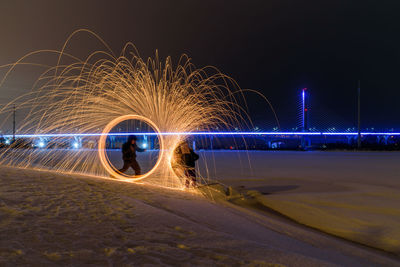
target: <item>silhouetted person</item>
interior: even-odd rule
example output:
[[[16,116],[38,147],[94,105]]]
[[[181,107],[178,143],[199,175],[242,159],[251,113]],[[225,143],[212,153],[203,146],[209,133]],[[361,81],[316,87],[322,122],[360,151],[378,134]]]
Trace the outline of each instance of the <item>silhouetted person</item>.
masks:
[[[174,152],[175,156],[175,160],[178,168],[183,172],[183,174],[186,178],[185,185],[188,189],[188,186],[189,188],[191,181],[193,186],[196,186],[196,182],[195,161],[199,160],[199,155],[194,152],[189,146],[187,142],[188,141],[182,141],[177,147]]]
[[[141,169],[137,161],[136,160],[136,152],[144,152],[145,150],[146,149],[139,148],[136,143],[137,139],[136,135],[132,135],[128,137],[128,141],[122,145],[122,151],[124,164],[123,167],[119,171],[122,173],[126,172],[131,166],[134,170],[136,175],[141,175]]]

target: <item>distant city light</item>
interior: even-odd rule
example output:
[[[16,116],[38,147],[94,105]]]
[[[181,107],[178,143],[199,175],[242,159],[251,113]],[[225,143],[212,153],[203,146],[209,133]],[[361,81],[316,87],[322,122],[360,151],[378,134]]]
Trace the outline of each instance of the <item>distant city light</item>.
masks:
[[[45,147],[45,143],[43,141],[39,141],[38,146],[40,148],[41,148]]]
[[[79,143],[78,142],[74,142],[73,144],[73,148],[78,149],[79,147]]]

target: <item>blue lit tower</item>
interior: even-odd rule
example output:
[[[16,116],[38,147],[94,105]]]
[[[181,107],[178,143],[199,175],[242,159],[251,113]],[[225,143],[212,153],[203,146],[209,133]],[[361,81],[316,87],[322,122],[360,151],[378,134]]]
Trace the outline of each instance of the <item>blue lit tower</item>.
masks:
[[[308,127],[308,111],[307,98],[308,100],[307,93],[307,88],[303,88],[302,91],[301,95],[302,105],[302,130],[303,132],[307,131]]]
[[[301,107],[302,111],[301,112],[301,117],[302,122],[301,124],[303,133],[308,131],[308,103],[307,105],[308,99],[307,88],[303,88],[301,92]],[[301,147],[304,149],[306,149],[306,147],[311,146],[311,139],[307,136],[302,136],[301,139]]]

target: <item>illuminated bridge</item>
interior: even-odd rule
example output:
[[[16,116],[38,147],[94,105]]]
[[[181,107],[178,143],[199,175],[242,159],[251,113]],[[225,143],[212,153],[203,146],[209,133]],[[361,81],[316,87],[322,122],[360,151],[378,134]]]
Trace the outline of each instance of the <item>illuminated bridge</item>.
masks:
[[[159,133],[159,135],[167,136],[172,135],[180,135],[187,136],[193,142],[193,146],[198,149],[258,149],[299,148],[305,148],[314,146],[321,147],[341,144],[347,146],[356,146],[358,138],[358,132],[254,132],[236,132],[169,132]],[[3,135],[4,142],[9,144],[13,138],[18,139],[29,139],[37,148],[46,147],[46,143],[53,138],[58,138],[63,137],[70,140],[71,148],[90,147],[86,144],[90,141],[94,144],[102,133],[87,133],[83,134],[77,133],[69,133],[65,134],[29,134]],[[139,142],[146,148],[152,149],[157,147],[155,143],[157,138],[158,133],[152,132],[127,132],[125,133],[109,133],[108,138],[109,148],[119,148],[126,139],[127,136],[133,134],[139,136]],[[400,144],[400,132],[360,132],[360,138],[363,144],[371,144],[387,146]]]

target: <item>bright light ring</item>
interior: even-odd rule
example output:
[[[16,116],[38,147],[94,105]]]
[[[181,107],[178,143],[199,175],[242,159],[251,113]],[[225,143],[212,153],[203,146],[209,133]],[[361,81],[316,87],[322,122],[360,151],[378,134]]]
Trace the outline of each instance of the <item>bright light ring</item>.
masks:
[[[103,166],[110,175],[118,179],[127,180],[128,177],[132,181],[138,181],[143,179],[151,175],[157,168],[162,160],[164,151],[163,140],[160,134],[160,131],[156,125],[150,120],[142,116],[138,115],[125,115],[116,118],[107,124],[103,130],[102,134],[100,136],[98,148],[98,152],[100,160]],[[144,122],[148,124],[156,133],[159,139],[160,146],[158,158],[156,163],[152,169],[146,173],[142,175],[138,176],[131,176],[123,175],[118,171],[116,169],[111,163],[108,158],[105,147],[106,145],[106,139],[110,130],[114,127],[119,123],[126,120],[139,120]]]

